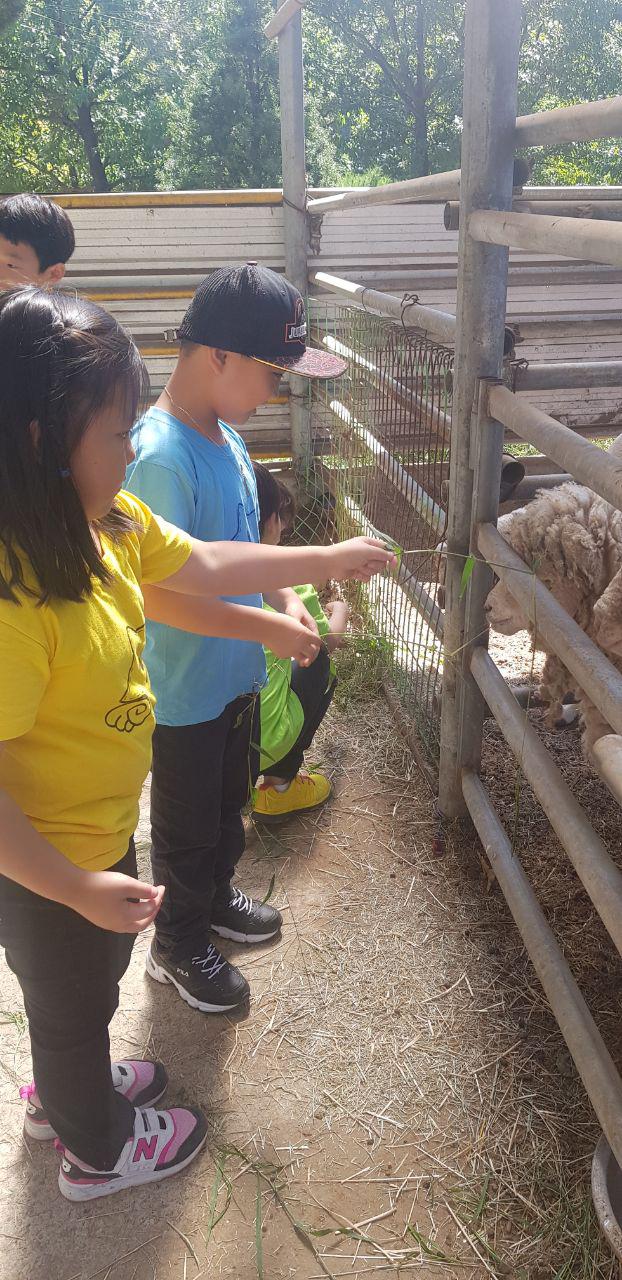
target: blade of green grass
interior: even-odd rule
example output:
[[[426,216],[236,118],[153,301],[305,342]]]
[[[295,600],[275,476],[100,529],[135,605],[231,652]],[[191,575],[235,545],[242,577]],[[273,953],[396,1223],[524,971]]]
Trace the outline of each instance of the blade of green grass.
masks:
[[[273,873],[269,884],[268,889],[266,894],[262,900],[262,905],[268,902],[272,896],[274,890],[275,884],[275,873]]]
[[[450,1263],[455,1263],[459,1261],[436,1247],[433,1243],[429,1241],[415,1228],[410,1225],[407,1228],[408,1234],[416,1241],[425,1257],[438,1261]]]

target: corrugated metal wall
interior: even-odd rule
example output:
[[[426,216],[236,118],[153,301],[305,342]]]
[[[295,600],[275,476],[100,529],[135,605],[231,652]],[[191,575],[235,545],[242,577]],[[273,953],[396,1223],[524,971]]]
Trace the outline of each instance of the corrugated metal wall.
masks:
[[[165,331],[176,327],[200,278],[218,265],[254,260],[278,270],[285,269],[281,191],[237,191],[58,197],[74,221],[77,246],[67,279],[108,307],[133,332],[148,362],[154,393],[162,387],[175,359],[176,347],[165,341]],[[457,233],[444,231],[442,205],[401,204],[325,214],[321,227],[319,248],[309,265],[396,293],[415,291],[422,301],[449,311],[455,308]],[[529,360],[622,357],[622,272],[518,251],[511,254],[508,320],[519,330],[518,356]],[[566,391],[536,395],[539,405],[575,428],[594,424],[602,430],[622,428],[622,390],[605,388],[589,391]],[[289,448],[289,424],[286,388],[276,400],[257,413],[245,432],[255,453],[281,452]],[[310,310],[324,313],[335,304],[325,295]]]

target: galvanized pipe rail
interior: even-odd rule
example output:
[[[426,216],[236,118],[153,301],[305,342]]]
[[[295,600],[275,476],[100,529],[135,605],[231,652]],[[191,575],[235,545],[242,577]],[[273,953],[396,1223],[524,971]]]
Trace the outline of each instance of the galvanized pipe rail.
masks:
[[[375,314],[381,315],[419,329],[441,343],[453,344],[456,332],[456,317],[450,313],[446,313],[408,300],[406,296],[401,299],[386,293],[375,290],[329,273],[312,271],[309,276],[310,282],[338,295],[349,302]]]
[[[600,221],[512,212],[501,212],[489,209],[478,209],[471,214],[469,220],[469,234],[477,242],[550,253],[617,267],[622,266],[622,227],[615,221]]]
[[[583,361],[536,362],[511,368],[513,390],[517,392],[589,387],[614,387],[619,386],[622,392],[622,360],[601,360]]]
[[[582,201],[578,199],[574,201],[564,200],[559,201],[526,199],[521,196],[512,201],[512,212],[530,214],[535,216],[564,217],[573,217],[581,219],[608,220],[622,221],[622,200],[610,200]],[[460,222],[459,201],[447,201],[443,214],[444,228],[449,231],[458,231]]]
[[[490,386],[488,390],[488,410],[492,417],[539,449],[567,472],[616,507],[622,509],[622,459],[603,451],[535,406],[526,402],[502,384]]]
[[[622,737],[614,734],[608,734],[597,740],[594,745],[590,754],[591,760],[596,770],[618,803],[622,806]]]
[[[554,472],[547,474],[526,475],[516,486],[511,495],[513,501],[531,500],[540,489],[552,489],[563,483],[570,482],[574,479],[569,473],[558,473]]]
[[[557,835],[618,950],[622,953],[622,874],[613,863],[605,846],[598,836],[526,715],[519,705],[496,665],[484,648],[478,647],[472,652],[471,671],[486,702]]]
[[[308,4],[308,0],[284,0],[274,15],[269,21],[264,28],[264,36],[268,39],[272,39],[280,35],[291,20],[300,13],[300,10]]]
[[[554,186],[542,187],[527,185],[522,189],[522,198],[527,200],[548,201],[567,201],[571,202],[580,201],[617,201],[622,200],[622,187],[613,185],[560,187]],[[530,120],[534,117],[525,117]]]
[[[585,1001],[539,905],[538,901],[481,780],[473,771],[466,770],[462,777],[463,795],[488,859],[507,902],[531,960],[598,1118],[618,1162],[622,1166],[622,1082]]]
[[[309,214],[323,214],[329,212],[409,201],[441,202],[458,198],[460,186],[460,169],[373,187],[365,188],[313,199],[308,202],[307,207]]]
[[[385,204],[407,202],[440,203],[460,198],[461,169],[457,169],[367,188],[363,188],[316,198],[309,201],[307,206],[309,213],[318,215],[335,211]],[[513,186],[521,190],[529,175],[529,164],[520,157],[513,161]]]
[[[618,137],[622,135],[622,95],[590,102],[581,103],[516,118],[514,142],[515,147],[543,146],[568,142],[589,141],[601,138]]]

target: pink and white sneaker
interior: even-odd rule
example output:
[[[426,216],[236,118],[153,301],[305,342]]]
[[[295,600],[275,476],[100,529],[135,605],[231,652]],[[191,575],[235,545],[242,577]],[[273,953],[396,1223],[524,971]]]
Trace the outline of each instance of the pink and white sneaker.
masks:
[[[168,1083],[168,1078],[164,1065],[157,1061],[139,1060],[123,1060],[111,1064],[113,1087],[137,1107],[152,1106],[163,1096]],[[57,1136],[49,1121],[42,1105],[34,1082],[19,1089],[20,1097],[26,1101],[26,1111],[24,1121],[24,1131],[27,1136],[36,1140],[51,1140]]]
[[[207,1125],[204,1115],[197,1109],[176,1108],[161,1110],[150,1109],[136,1109],[134,1134],[126,1143],[114,1168],[107,1171],[96,1170],[78,1159],[57,1140],[57,1148],[62,1154],[59,1176],[59,1188],[63,1196],[72,1201],[86,1201],[159,1180],[177,1173],[188,1165],[198,1154],[207,1137]]]

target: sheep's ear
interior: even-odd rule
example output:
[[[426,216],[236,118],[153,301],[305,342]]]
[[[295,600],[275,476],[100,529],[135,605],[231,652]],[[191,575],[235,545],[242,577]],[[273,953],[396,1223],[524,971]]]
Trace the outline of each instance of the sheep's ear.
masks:
[[[622,657],[622,571],[619,571],[594,606],[592,624],[590,628],[590,634],[601,649],[615,657]]]

